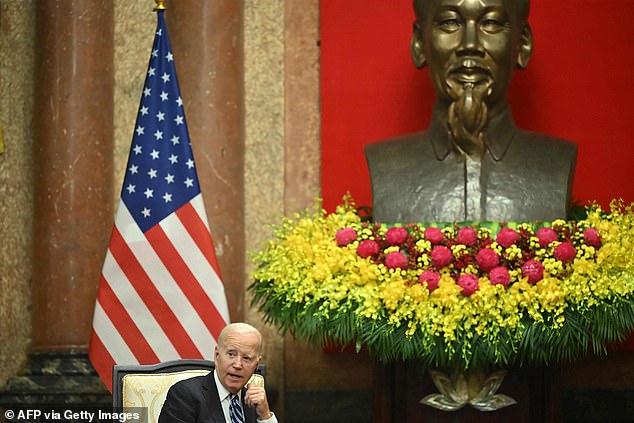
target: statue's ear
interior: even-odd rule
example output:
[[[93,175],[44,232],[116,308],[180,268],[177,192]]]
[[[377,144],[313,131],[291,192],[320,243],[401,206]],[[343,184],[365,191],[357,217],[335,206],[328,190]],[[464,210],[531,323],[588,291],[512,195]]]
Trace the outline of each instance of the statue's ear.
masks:
[[[412,58],[414,63],[417,68],[423,68],[426,64],[426,59],[424,53],[423,45],[422,32],[418,21],[415,21],[414,23],[412,36],[410,46]]]
[[[524,69],[527,67],[532,55],[533,47],[533,37],[532,30],[527,22],[524,26],[521,36],[520,44],[517,61],[517,67],[520,69]]]

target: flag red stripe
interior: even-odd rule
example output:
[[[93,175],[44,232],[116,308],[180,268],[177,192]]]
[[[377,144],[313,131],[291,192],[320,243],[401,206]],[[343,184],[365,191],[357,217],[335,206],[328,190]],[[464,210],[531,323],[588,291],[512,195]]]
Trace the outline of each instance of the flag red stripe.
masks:
[[[216,307],[190,270],[183,259],[174,247],[160,225],[157,225],[145,233],[146,237],[170,273],[192,305],[205,325],[213,336],[217,339],[220,332],[226,325],[225,320],[219,312]]]
[[[186,229],[189,234],[215,271],[220,279],[220,273],[218,264],[214,249],[211,235],[208,229],[196,211],[191,202],[189,202],[176,211],[176,214]]]
[[[91,333],[91,337],[89,347],[89,357],[93,366],[104,383],[110,392],[112,392],[112,369],[115,363],[115,361],[99,338],[94,330]]]
[[[98,299],[104,311],[139,363],[150,364],[156,363],[160,361],[158,357],[153,350],[135,323],[117,297],[102,275],[100,283],[100,289],[98,295]]]
[[[117,262],[136,291],[174,346],[182,358],[203,358],[201,354],[180,322],[161,294],[156,288],[136,258],[115,225],[111,239],[110,248],[113,257]],[[163,246],[158,243],[152,246],[159,252]]]

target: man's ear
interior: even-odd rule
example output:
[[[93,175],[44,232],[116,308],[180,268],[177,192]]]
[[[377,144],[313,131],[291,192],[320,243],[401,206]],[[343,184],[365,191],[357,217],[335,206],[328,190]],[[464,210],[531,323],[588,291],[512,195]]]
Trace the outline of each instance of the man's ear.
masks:
[[[422,32],[418,21],[415,21],[413,27],[413,32],[410,45],[411,52],[412,58],[416,68],[420,69],[426,66],[426,58],[424,54]]]
[[[527,22],[524,26],[521,36],[520,44],[516,66],[520,69],[524,69],[527,67],[532,55],[533,47],[533,37],[532,30]]]

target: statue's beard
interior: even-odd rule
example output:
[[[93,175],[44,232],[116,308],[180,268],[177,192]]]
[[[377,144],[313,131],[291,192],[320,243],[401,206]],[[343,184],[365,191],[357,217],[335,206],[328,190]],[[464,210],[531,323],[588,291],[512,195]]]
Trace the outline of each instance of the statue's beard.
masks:
[[[484,140],[484,130],[488,121],[488,107],[485,100],[491,93],[492,80],[488,78],[474,82],[461,81],[457,78],[448,77],[447,82],[448,91],[452,99],[448,112],[448,125],[450,134],[456,146],[462,152],[471,156],[480,155],[484,152],[485,145]]]

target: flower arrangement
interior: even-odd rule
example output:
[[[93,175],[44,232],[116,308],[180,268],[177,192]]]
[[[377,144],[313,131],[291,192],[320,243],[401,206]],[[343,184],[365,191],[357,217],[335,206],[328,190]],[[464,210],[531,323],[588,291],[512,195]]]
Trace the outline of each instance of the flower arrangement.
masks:
[[[578,221],[559,220],[545,223],[494,223],[428,224],[414,223],[391,226],[364,220],[355,209],[352,199],[347,197],[333,214],[319,209],[286,219],[274,229],[274,237],[254,258],[253,304],[263,312],[267,320],[305,340],[318,343],[333,342],[365,347],[383,361],[417,359],[429,366],[447,370],[464,370],[529,363],[538,364],[572,360],[589,351],[605,352],[607,344],[623,339],[634,326],[634,204],[626,206],[622,201],[613,201],[609,213],[594,205],[588,208],[586,217]]]

